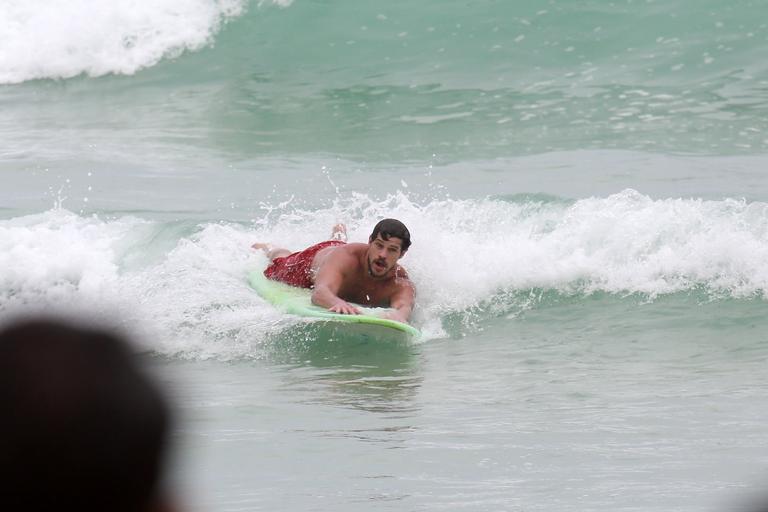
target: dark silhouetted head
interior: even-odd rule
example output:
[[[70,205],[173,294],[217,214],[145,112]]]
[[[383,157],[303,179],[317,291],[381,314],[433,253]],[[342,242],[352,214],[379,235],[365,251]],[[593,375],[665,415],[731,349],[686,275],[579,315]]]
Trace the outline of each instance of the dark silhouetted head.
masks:
[[[139,365],[128,343],[115,334],[105,330],[85,328],[52,320],[28,320],[0,330],[0,503],[4,510],[47,511],[62,510],[129,512],[158,510],[160,500],[160,483],[171,412],[164,396]]]

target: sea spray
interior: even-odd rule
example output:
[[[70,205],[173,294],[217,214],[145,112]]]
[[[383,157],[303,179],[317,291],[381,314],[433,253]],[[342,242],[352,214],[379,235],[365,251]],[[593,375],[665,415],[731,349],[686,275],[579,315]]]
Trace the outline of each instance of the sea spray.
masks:
[[[418,202],[402,192],[377,201],[361,193],[317,209],[302,209],[286,203],[253,222],[186,222],[183,229],[172,222],[152,222],[130,217],[107,219],[80,216],[61,210],[0,222],[3,244],[3,275],[0,312],[26,304],[50,303],[113,304],[131,319],[145,318],[166,334],[155,349],[165,353],[180,353],[192,357],[252,357],[271,333],[299,321],[279,314],[248,288],[245,277],[248,270],[264,264],[262,254],[249,248],[254,241],[268,241],[295,251],[327,237],[336,220],[347,222],[350,241],[365,242],[373,225],[385,215],[402,219],[413,233],[413,245],[401,262],[408,270],[417,288],[417,306],[413,319],[429,338],[473,329],[494,318],[517,314],[562,300],[590,301],[590,297],[636,297],[639,303],[677,294],[692,294],[700,301],[767,299],[768,275],[763,262],[768,258],[768,204],[741,200],[653,199],[630,189],[610,196],[570,200],[540,198],[455,200],[447,198]]]

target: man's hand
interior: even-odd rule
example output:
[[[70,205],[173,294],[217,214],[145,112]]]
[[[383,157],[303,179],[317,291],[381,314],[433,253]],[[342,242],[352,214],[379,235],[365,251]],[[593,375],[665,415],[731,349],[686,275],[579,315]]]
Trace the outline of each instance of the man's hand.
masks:
[[[328,310],[335,313],[357,315],[361,314],[360,310],[351,304],[343,300],[339,300],[331,306]]]

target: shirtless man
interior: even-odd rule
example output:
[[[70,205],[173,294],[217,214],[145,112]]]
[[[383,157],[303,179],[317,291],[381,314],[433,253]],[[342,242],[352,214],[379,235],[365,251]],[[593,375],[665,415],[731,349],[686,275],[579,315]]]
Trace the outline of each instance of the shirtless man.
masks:
[[[407,322],[414,306],[414,288],[405,269],[396,262],[406,253],[411,243],[409,231],[403,223],[394,219],[384,219],[375,226],[369,238],[369,243],[346,243],[346,229],[342,223],[334,227],[331,239],[295,253],[263,243],[256,243],[251,247],[264,251],[272,264],[263,272],[267,278],[296,286],[313,289],[311,299],[314,304],[327,308],[331,312],[346,314],[361,314],[360,310],[351,303],[374,307],[388,307],[394,309],[385,317],[402,322]]]

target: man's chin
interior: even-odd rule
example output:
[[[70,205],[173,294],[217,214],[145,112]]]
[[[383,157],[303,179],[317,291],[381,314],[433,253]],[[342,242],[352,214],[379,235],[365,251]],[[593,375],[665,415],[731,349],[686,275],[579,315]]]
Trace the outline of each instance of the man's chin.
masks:
[[[369,264],[369,274],[374,277],[382,277],[386,276],[390,269],[385,267],[379,267],[371,264],[370,266]]]

